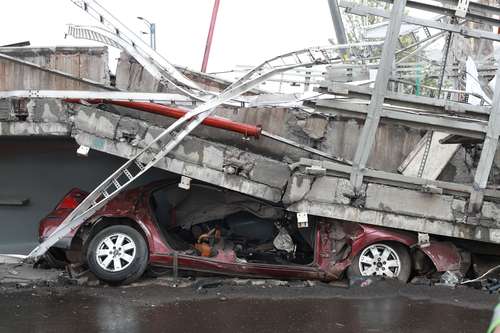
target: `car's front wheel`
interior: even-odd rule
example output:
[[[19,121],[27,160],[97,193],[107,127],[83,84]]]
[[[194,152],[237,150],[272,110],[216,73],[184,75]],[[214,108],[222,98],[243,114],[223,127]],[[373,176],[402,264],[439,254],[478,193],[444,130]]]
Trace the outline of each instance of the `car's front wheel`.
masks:
[[[403,282],[407,282],[411,274],[412,266],[411,258],[405,246],[397,243],[376,243],[366,247],[357,254],[348,270],[348,276],[380,276],[397,279]]]
[[[88,265],[90,270],[101,280],[112,283],[129,283],[139,278],[144,272],[147,267],[148,261],[148,248],[144,237],[136,230],[130,226],[122,225],[115,225],[106,228],[94,235],[88,244],[86,255]]]

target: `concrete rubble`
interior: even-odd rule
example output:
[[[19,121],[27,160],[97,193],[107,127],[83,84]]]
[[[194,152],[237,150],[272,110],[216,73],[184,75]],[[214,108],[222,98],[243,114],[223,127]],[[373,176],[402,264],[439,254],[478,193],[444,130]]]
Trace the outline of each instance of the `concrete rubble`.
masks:
[[[64,273],[62,271],[54,269],[35,269],[30,265],[22,265],[15,263],[17,264],[0,264],[0,286],[4,287],[7,286],[15,286],[19,288],[25,287],[42,286],[47,286],[59,284]]]

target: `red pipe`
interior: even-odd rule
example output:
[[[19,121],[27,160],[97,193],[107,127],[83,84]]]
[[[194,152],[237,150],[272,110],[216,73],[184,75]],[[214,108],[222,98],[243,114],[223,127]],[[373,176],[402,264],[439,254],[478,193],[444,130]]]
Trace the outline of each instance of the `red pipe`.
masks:
[[[215,0],[215,1],[212,13],[211,20],[209,28],[204,55],[203,61],[202,63],[201,72],[206,72],[206,70],[210,53],[212,43],[213,35],[215,27],[218,11],[220,0]]]
[[[178,119],[185,115],[189,111],[153,103],[120,101],[96,99],[86,100],[85,101],[91,104],[110,104],[134,109]],[[216,116],[209,116],[201,123],[207,126],[218,128],[242,134],[247,137],[252,137],[259,138],[262,128],[259,126],[252,125],[235,122],[228,119]],[[81,103],[82,99],[66,99],[63,101],[70,103]]]

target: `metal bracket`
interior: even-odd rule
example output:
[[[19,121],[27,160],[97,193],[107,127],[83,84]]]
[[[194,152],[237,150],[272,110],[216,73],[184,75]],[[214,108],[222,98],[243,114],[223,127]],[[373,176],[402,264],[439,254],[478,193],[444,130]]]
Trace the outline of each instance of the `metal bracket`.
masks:
[[[77,155],[84,157],[88,157],[89,151],[90,151],[90,147],[82,145],[77,149]]]
[[[418,233],[418,245],[421,247],[426,247],[430,246],[430,239],[429,234],[425,233]]]
[[[480,221],[480,216],[469,216],[471,215],[465,217],[467,218],[464,219],[464,223],[470,225],[479,225]]]
[[[305,212],[298,212],[297,215],[297,224],[298,228],[306,228],[309,226],[308,221],[308,214]]]
[[[422,185],[422,192],[433,194],[443,194],[443,189],[438,187],[434,185],[424,184],[426,185]]]
[[[185,190],[190,190],[191,178],[184,176],[182,176],[181,179],[180,184],[179,182],[178,187],[183,189]]]
[[[465,18],[468,10],[470,0],[459,0],[457,6],[455,14],[455,16],[463,18]]]
[[[312,165],[312,166],[306,168],[305,170],[307,174],[318,176],[325,176],[326,174],[326,169],[322,167],[316,165]]]

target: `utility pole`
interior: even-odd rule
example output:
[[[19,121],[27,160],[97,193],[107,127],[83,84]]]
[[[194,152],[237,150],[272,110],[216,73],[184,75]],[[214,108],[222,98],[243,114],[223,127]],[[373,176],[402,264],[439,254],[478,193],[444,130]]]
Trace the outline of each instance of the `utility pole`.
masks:
[[[209,28],[204,55],[201,70],[201,72],[206,72],[206,70],[210,53],[213,35],[219,6],[220,2],[220,0],[215,0],[214,5],[212,12],[212,15]]]
[[[137,18],[142,21],[147,25],[149,29],[150,41],[150,45],[153,50],[156,50],[156,24],[154,23],[152,23],[146,19],[142,17],[138,16]],[[143,32],[143,34],[148,34],[147,32]]]

